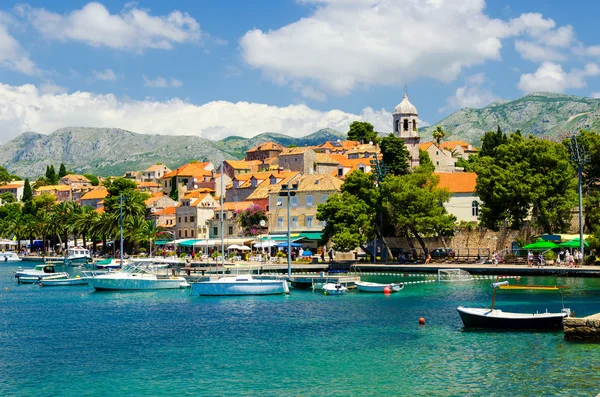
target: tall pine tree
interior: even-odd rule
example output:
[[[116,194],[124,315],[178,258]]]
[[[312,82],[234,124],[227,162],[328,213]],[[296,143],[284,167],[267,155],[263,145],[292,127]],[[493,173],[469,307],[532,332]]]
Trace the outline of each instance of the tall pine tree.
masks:
[[[35,209],[33,203],[33,196],[32,189],[30,184],[29,179],[25,179],[24,187],[23,191],[22,202],[24,203],[22,211],[23,215],[34,215]]]
[[[62,162],[60,165],[58,176],[59,179],[67,175],[67,171],[65,166]]]

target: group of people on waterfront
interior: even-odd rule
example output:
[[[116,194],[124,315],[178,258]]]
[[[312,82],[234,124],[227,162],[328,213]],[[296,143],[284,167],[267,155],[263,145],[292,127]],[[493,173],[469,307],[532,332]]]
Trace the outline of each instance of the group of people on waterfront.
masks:
[[[557,254],[556,263],[558,266],[565,265],[572,268],[581,267],[583,260],[583,254],[578,250],[574,250],[572,254],[569,250],[562,250]],[[533,267],[536,262],[534,255],[531,250],[528,251],[527,262],[529,267]],[[545,261],[542,251],[537,256],[537,262],[539,268],[545,265]]]

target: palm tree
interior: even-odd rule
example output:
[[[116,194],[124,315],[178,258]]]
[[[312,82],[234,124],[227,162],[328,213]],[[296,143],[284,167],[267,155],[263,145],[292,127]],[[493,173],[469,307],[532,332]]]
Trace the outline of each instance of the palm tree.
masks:
[[[432,136],[435,139],[438,146],[440,145],[441,140],[445,138],[446,134],[444,130],[443,130],[441,126],[437,126],[435,131],[434,131]]]
[[[72,228],[71,213],[71,205],[66,202],[60,202],[53,207],[50,216],[50,220],[49,229],[50,233],[57,236],[61,245],[64,243],[65,252],[68,248],[68,236]]]
[[[92,241],[95,251],[96,234],[94,229],[100,216],[100,214],[93,209],[95,208],[88,206],[82,206],[79,210],[74,217],[74,224],[75,228],[81,232],[81,235],[84,242],[84,246],[88,238]]]

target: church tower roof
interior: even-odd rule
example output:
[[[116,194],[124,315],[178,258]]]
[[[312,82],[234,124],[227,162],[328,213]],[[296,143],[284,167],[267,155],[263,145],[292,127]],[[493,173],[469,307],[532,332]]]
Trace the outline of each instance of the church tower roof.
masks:
[[[409,101],[406,92],[401,102],[396,106],[394,110],[394,114],[403,114],[418,115],[418,113],[416,107]]]

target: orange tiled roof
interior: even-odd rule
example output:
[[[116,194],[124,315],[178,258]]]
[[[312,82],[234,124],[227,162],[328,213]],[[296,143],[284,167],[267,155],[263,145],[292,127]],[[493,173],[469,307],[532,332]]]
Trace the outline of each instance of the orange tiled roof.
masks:
[[[90,191],[81,197],[81,200],[83,200],[104,199],[107,195],[108,197],[108,192],[106,188],[102,187],[101,187]]]
[[[73,174],[69,174],[59,179],[61,179],[61,180],[65,179],[73,182],[84,183],[90,183],[89,179],[82,175]]]
[[[257,160],[245,161],[247,160],[227,160],[224,162],[228,164],[234,169],[250,169],[250,170],[257,167],[261,162]]]
[[[73,188],[72,187],[67,185],[49,185],[45,186],[42,186],[36,189],[35,190],[39,192],[63,191],[69,191]]]
[[[438,187],[446,188],[452,193],[471,193],[475,192],[476,181],[477,179],[477,174],[473,172],[458,172],[454,173],[435,173],[434,175],[438,176],[439,180]]]
[[[472,146],[472,145],[463,141],[458,140],[456,141],[451,141],[441,142],[440,146],[446,149],[451,150],[455,148],[457,146],[461,146],[464,150],[473,151],[477,152],[477,149]],[[470,149],[468,148],[471,147]]]
[[[428,150],[433,144],[435,147],[435,143],[430,141],[431,142],[427,142],[421,143],[419,145],[419,149],[423,150],[424,151]]]
[[[11,183],[9,184],[0,186],[0,190],[7,189],[15,189],[22,188],[25,186],[22,184]]]
[[[281,151],[280,156],[291,155],[300,154],[305,153],[308,149],[312,150],[311,148],[307,147],[296,147],[292,148],[284,148],[282,152]]]
[[[272,175],[280,181],[273,185],[264,183],[259,185],[247,198],[247,199],[252,201],[256,200],[267,199],[269,192],[274,191],[280,191],[280,185],[289,182],[293,178],[295,179],[299,173],[294,171],[287,171],[285,172],[271,172],[271,176]]]
[[[248,152],[264,151],[271,150],[279,150],[279,151],[283,150],[283,146],[279,144],[272,142],[265,142],[247,151]]]
[[[153,188],[151,187],[158,188],[161,186],[157,183],[153,182],[146,182],[138,181],[140,182],[136,182],[137,187],[146,187]]]
[[[161,179],[170,178],[174,176],[187,176],[191,177],[196,176],[205,176],[212,175],[211,171],[206,170],[206,167],[212,163],[209,162],[191,162],[180,167],[170,172],[165,174]]]
[[[169,168],[164,165],[165,164],[156,164],[151,166],[144,171],[145,172],[147,173],[161,170],[164,166],[167,170]]]
[[[254,206],[254,202],[250,201],[242,201],[240,202],[227,202],[223,203],[223,210],[226,211],[232,211],[245,210],[253,206]],[[220,206],[215,208],[215,211],[220,210]]]
[[[153,214],[156,215],[175,215],[176,213],[176,206],[171,206],[173,207],[167,207],[163,209],[155,211]]]
[[[96,212],[101,214],[105,212],[105,211],[104,207],[100,207],[102,208],[98,208],[94,210]]]

